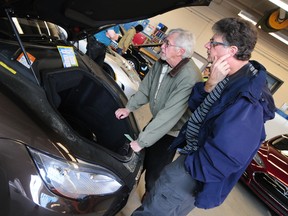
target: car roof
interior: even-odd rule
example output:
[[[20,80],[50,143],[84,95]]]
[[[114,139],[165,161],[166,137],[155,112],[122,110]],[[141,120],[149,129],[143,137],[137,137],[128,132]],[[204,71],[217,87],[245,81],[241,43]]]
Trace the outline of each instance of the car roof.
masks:
[[[64,28],[72,38],[84,32],[96,32],[106,27],[120,23],[124,23],[149,18],[168,11],[182,7],[193,6],[208,6],[212,0],[140,0],[136,1],[130,0],[108,0],[103,1],[87,0],[0,0],[0,16],[6,16],[8,11],[13,16],[18,17],[35,18],[51,22]]]

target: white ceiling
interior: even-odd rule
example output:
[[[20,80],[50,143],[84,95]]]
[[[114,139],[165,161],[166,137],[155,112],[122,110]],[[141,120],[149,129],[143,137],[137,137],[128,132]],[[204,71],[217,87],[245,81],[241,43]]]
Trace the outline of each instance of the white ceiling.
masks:
[[[235,5],[236,4],[237,4],[242,8],[249,12],[249,11],[252,12],[257,15],[262,16],[266,13],[265,12],[269,11],[269,10],[277,8],[274,4],[267,0],[235,0]],[[230,1],[232,4],[232,6],[234,1]]]

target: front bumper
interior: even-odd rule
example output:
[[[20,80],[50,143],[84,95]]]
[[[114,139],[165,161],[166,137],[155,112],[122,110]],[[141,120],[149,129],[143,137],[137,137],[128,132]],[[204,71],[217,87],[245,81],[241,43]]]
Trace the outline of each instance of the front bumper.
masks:
[[[274,177],[264,172],[254,171],[250,168],[248,167],[246,171],[243,174],[241,178],[242,182],[244,182],[253,192],[275,212],[280,215],[287,216],[288,208],[288,196],[287,187],[286,187]]]

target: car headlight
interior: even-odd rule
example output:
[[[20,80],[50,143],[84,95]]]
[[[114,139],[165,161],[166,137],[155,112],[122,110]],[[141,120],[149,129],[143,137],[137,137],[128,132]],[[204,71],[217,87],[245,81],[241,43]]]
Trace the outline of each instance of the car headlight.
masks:
[[[73,162],[53,157],[30,148],[28,148],[43,180],[47,186],[52,192],[68,197],[76,199],[83,198],[90,195],[103,195],[112,193],[118,190],[122,185],[119,180],[116,180],[115,176],[108,170],[102,167],[90,164]]]
[[[253,159],[257,164],[258,165],[264,168],[265,166],[264,162],[263,161],[257,152],[254,157],[253,158]]]

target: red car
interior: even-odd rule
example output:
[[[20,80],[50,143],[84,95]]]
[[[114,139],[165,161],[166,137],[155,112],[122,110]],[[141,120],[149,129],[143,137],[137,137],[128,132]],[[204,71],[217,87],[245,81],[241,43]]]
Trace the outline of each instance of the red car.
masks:
[[[279,135],[264,142],[242,176],[241,179],[254,193],[270,207],[273,211],[279,215],[288,216],[288,133],[283,135]]]

